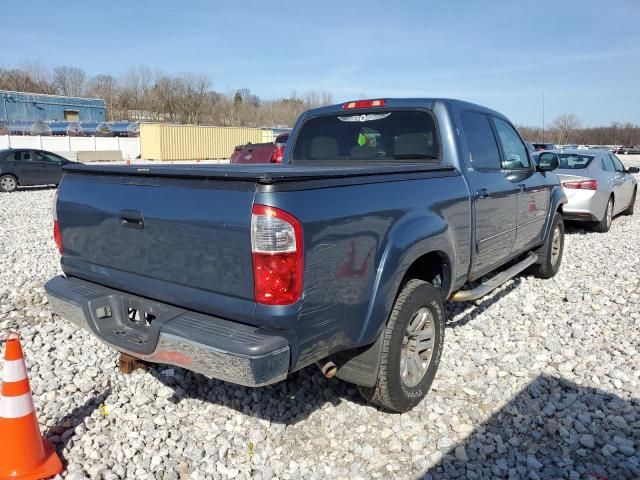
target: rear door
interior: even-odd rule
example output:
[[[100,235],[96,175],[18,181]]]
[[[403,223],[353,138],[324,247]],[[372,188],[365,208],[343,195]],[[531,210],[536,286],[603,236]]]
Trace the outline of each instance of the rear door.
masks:
[[[517,132],[510,124],[499,118],[493,117],[492,120],[500,143],[502,154],[502,164],[504,171],[508,173],[508,180],[518,188],[517,205],[517,231],[513,249],[513,253],[523,251],[542,241],[543,230],[550,200],[550,187],[546,174],[537,172],[529,158],[526,146]]]
[[[502,171],[500,151],[488,116],[481,112],[464,111],[460,114],[468,151],[470,167],[466,173],[471,185],[475,215],[475,257],[472,269],[472,277],[477,278],[505,261],[511,254],[516,235],[517,221],[517,199],[518,191],[516,185],[508,179],[508,172]]]
[[[33,161],[34,157],[32,150],[17,150],[7,156],[7,157],[14,172],[18,179],[19,184],[23,186],[35,185],[39,184],[38,165]]]
[[[62,171],[63,159],[57,155],[44,151],[36,151],[34,153],[38,166],[39,170],[38,174],[40,179],[40,184],[59,184],[62,176]]]

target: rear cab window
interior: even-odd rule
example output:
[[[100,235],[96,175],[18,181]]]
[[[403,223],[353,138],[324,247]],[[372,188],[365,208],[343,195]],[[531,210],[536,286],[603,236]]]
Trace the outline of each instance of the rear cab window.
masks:
[[[432,115],[425,111],[395,110],[351,111],[335,113],[309,119],[302,125],[296,138],[291,161],[296,163],[307,162],[355,163],[362,162],[397,163],[439,161],[440,155],[440,147],[435,122]]]

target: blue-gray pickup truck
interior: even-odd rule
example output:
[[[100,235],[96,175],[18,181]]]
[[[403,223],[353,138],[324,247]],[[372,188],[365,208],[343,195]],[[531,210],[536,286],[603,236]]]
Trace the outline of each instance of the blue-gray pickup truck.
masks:
[[[122,353],[144,361],[176,365],[215,378],[248,386],[261,386],[284,380],[291,373],[316,362],[324,373],[357,384],[365,399],[392,411],[407,411],[420,402],[429,390],[442,354],[445,328],[443,301],[474,301],[524,269],[544,279],[553,276],[560,266],[564,242],[562,207],[567,200],[550,163],[535,166],[520,135],[504,115],[477,105],[449,99],[382,99],[350,102],[306,111],[297,121],[280,165],[69,166],[57,192],[54,229],[64,275],[52,279],[45,285],[52,311],[86,329]]]

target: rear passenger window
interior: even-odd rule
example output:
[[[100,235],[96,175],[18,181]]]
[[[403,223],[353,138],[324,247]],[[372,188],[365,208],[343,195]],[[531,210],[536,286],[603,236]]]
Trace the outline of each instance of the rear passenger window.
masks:
[[[7,157],[8,160],[13,161],[19,162],[24,161],[31,161],[31,153],[29,152],[23,152],[17,151],[19,152],[15,152]]]
[[[610,156],[608,155],[604,155],[603,158],[603,166],[604,170],[612,172],[616,170]]]
[[[463,112],[461,116],[462,120],[462,124],[470,155],[470,160],[474,169],[500,169],[500,155],[493,131],[486,115],[475,112]]]
[[[526,148],[520,137],[511,125],[504,121],[494,117],[493,119],[504,154],[503,168],[508,170],[519,169],[528,169],[530,166]]]
[[[612,160],[616,171],[619,172],[624,172],[625,169],[623,165],[617,157],[613,155],[610,155],[611,159]]]

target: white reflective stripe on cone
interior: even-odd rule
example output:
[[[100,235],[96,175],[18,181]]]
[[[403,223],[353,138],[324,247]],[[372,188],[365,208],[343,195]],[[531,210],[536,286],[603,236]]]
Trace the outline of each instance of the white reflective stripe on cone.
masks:
[[[17,360],[6,360],[4,361],[2,378],[3,382],[15,382],[23,380],[27,378],[27,374],[26,367],[25,363],[23,359]]]
[[[32,397],[31,392],[18,396],[2,396],[0,399],[0,418],[19,418],[34,412],[35,409]]]

